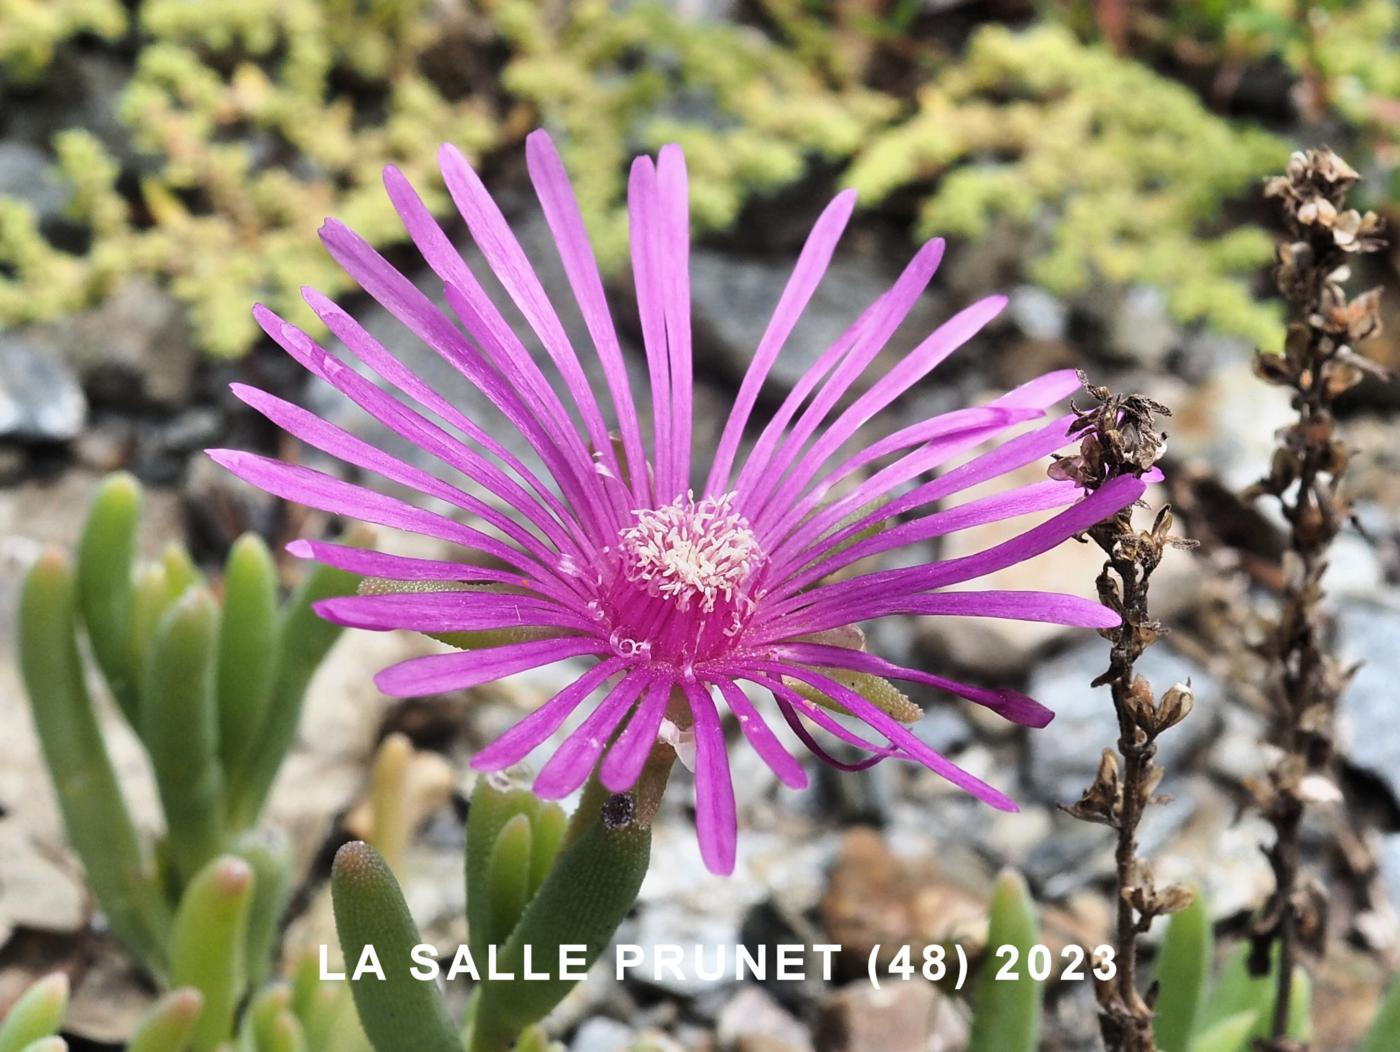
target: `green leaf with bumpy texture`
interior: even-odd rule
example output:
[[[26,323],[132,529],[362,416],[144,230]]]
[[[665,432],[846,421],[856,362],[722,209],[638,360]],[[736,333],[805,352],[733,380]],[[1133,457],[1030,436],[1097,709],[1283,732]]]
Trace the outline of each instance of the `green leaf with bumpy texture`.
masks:
[[[1044,986],[1029,975],[1028,955],[1038,938],[1038,926],[1028,889],[1020,875],[1007,870],[997,880],[991,904],[986,958],[980,968],[973,994],[973,1016],[968,1052],[1035,1052]],[[996,977],[1005,960],[996,953],[1001,947],[1014,947],[1017,953],[1012,967],[1016,978],[1000,980]]]
[[[572,824],[574,832],[497,958],[499,970],[521,976],[528,946],[536,970],[550,971],[551,979],[532,981],[487,981],[477,994],[471,1052],[508,1052],[517,1037],[553,1009],[577,982],[557,976],[560,947],[567,944],[585,946],[579,971],[584,971],[602,954],[634,903],[649,864],[651,830],[634,822],[616,825],[603,821],[603,804],[611,797],[595,779],[591,779]]]
[[[210,1052],[232,1033],[235,1011],[246,989],[246,968],[244,959],[248,914],[253,895],[255,878],[252,868],[242,859],[228,855],[217,857],[198,873],[187,889],[178,911],[171,943],[171,984],[196,988],[204,998],[204,1005],[191,1040],[191,1052]]]
[[[416,979],[411,973],[411,949],[422,941],[390,869],[374,849],[363,842],[351,842],[337,851],[332,870],[332,892],[336,926],[349,975],[368,947],[372,947],[383,970],[384,980],[372,975],[349,982],[362,1025],[377,1052],[461,1052],[461,1045],[434,982]]]
[[[490,869],[495,843],[505,826],[519,814],[531,819],[540,809],[541,801],[531,792],[510,782],[506,775],[491,774],[479,777],[471,795],[466,828],[465,876],[467,933],[469,949],[475,961],[486,961],[487,947],[492,943],[494,926]]]
[[[85,683],[84,666],[77,647],[75,589],[72,571],[61,552],[43,554],[25,579],[19,621],[19,660],[45,762],[56,792],[68,837],[83,864],[87,881],[116,938],[154,975],[163,971],[165,940],[171,917],[144,859],[136,831],[124,802]]]
[[[1187,1052],[1205,992],[1213,955],[1213,935],[1208,913],[1198,892],[1188,907],[1171,915],[1168,921],[1156,969],[1159,992],[1154,1021],[1154,1033],[1160,1052]]]

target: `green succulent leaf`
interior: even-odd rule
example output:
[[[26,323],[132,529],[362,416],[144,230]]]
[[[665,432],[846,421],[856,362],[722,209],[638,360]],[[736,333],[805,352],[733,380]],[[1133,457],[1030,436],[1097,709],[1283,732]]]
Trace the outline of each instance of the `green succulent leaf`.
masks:
[[[249,986],[256,989],[266,980],[273,966],[281,920],[290,898],[291,872],[290,848],[284,835],[270,831],[244,834],[232,850],[253,869],[255,877],[254,892],[249,912],[245,953]]]
[[[1357,1052],[1390,1052],[1395,1047],[1400,1031],[1400,970],[1392,978],[1381,1005]]]
[[[411,973],[411,949],[422,941],[398,885],[386,863],[372,847],[362,842],[352,842],[339,849],[332,867],[332,891],[336,925],[355,1003],[363,1028],[377,1052],[397,1052],[408,1047],[418,1052],[461,1052],[461,1045],[434,982],[416,979]],[[371,975],[355,982],[352,973],[368,947],[372,949],[383,970],[384,980]]]
[[[20,666],[46,765],[54,786],[69,839],[82,862],[88,884],[117,938],[155,975],[163,971],[165,938],[170,924],[169,912],[143,854],[88,693],[76,637],[76,604],[73,574],[62,553],[43,554],[27,576],[22,593],[19,626]]]
[[[488,938],[490,943],[499,944],[503,943],[518,921],[529,898],[531,865],[532,829],[530,818],[524,814],[516,814],[504,826],[493,844],[488,864],[488,881],[491,921]]]
[[[219,614],[211,596],[201,587],[191,587],[161,620],[151,647],[142,703],[143,737],[149,751],[167,824],[170,853],[181,885],[193,878],[222,848],[224,839],[224,782],[218,755],[218,723],[214,679],[215,651]]]
[[[70,987],[66,973],[53,973],[37,981],[19,999],[0,1023],[0,1052],[20,1052],[31,1044],[57,1033],[62,1024],[68,1006]]]
[[[635,901],[650,860],[651,829],[634,822],[618,825],[604,821],[603,804],[611,797],[594,778],[588,784],[565,845],[498,957],[498,967],[508,973],[522,975],[528,946],[537,967],[551,972],[551,979],[525,982],[487,981],[477,994],[470,1046],[472,1052],[509,1052],[518,1036],[550,1012],[577,982],[555,974],[562,944],[584,946],[581,971],[592,965],[610,942]]]
[[[266,721],[277,665],[278,628],[277,621],[278,580],[276,567],[265,543],[254,534],[244,534],[231,547],[225,569],[223,607],[218,646],[217,679],[220,755],[223,769],[231,780],[247,767],[256,749],[259,731]]]
[[[1171,915],[1167,924],[1156,971],[1159,992],[1154,1021],[1154,1033],[1160,1052],[1187,1052],[1204,996],[1213,957],[1213,934],[1205,903],[1198,892],[1188,907]]]
[[[513,819],[523,816],[529,821],[541,809],[541,801],[534,794],[499,775],[484,775],[478,779],[471,795],[466,828],[466,912],[468,945],[474,960],[483,961],[493,940],[496,922],[492,896],[492,861],[496,843],[502,832]]]
[[[533,841],[531,847],[530,895],[534,894],[546,878],[560,851],[568,828],[568,818],[563,809],[553,802],[542,803],[532,822]]]
[[[1013,871],[1005,871],[997,880],[990,907],[987,946],[988,957],[981,966],[972,995],[973,1015],[968,1052],[1035,1052],[1043,991],[1043,985],[1030,977],[1026,958],[1037,941],[1039,930],[1031,897],[1023,879]],[[995,955],[1000,947],[1015,947],[1015,979],[996,979],[996,973],[1003,963]]]
[[[1247,1052],[1250,1036],[1259,1017],[1256,1011],[1246,1010],[1223,1018],[1204,1028],[1192,1041],[1189,1047],[1191,1052]]]
[[[230,786],[228,810],[235,829],[248,828],[255,822],[295,736],[305,694],[315,672],[341,633],[341,629],[316,615],[312,604],[322,599],[354,593],[358,577],[331,567],[317,564],[291,596],[278,617],[275,676],[270,704],[256,735],[256,745],[249,763],[238,771]],[[349,543],[362,543],[364,536],[356,534],[348,538]]]
[[[185,987],[166,994],[144,1015],[129,1039],[126,1052],[185,1052],[194,1034],[194,1030],[203,1007],[203,995],[195,988]]]
[[[141,487],[134,477],[124,472],[108,476],[96,491],[77,548],[78,595],[84,623],[96,660],[116,701],[132,726],[140,728],[139,700],[128,659],[128,643],[133,601],[133,567],[142,501]]]
[[[253,899],[255,876],[253,869],[243,859],[228,854],[211,860],[189,883],[177,913],[171,943],[171,984],[197,989],[205,1002],[190,1041],[191,1052],[211,1052],[232,1033],[236,1009],[247,987],[245,953],[249,910]]]

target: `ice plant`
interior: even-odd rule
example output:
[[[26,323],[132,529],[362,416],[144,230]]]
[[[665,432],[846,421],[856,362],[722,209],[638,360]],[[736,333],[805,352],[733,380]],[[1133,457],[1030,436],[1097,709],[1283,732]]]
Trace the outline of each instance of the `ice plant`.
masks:
[[[746,739],[785,784],[801,788],[807,777],[749,698],[755,687],[818,757],[841,765],[818,740],[819,733],[866,751],[860,766],[891,757],[917,761],[999,809],[1015,809],[1011,799],[928,748],[905,725],[918,711],[887,682],[901,680],[939,688],[1026,725],[1043,726],[1052,714],[1020,693],[965,684],[867,653],[857,623],[900,614],[1001,617],[1104,628],[1119,618],[1095,601],[1036,591],[944,591],[1041,553],[1137,499],[1143,481],[1120,477],[1088,496],[1070,481],[1050,480],[948,505],[966,490],[1045,457],[1067,443],[1068,416],[1014,433],[1079,387],[1073,371],[1049,373],[984,406],[951,411],[866,440],[867,427],[999,312],[1005,299],[990,296],[957,313],[886,371],[871,369],[939,266],[943,241],[924,244],[891,288],[819,356],[762,427],[753,420],[761,389],[828,264],[855,203],[851,191],[839,195],[819,217],[757,349],[709,463],[694,459],[687,180],[682,152],[675,145],[634,161],[628,187],[631,257],[650,390],[637,398],[573,193],[551,139],[537,131],[527,142],[527,165],[604,380],[598,392],[520,244],[470,164],[450,145],[439,154],[446,186],[489,267],[542,346],[560,383],[551,381],[405,178],[392,166],[384,172],[388,194],[415,246],[443,286],[441,307],[346,226],[330,219],[321,234],[332,257],[380,304],[480,390],[534,453],[528,464],[499,439],[501,421],[472,418],[409,369],[338,305],[312,289],[304,294],[313,310],[380,386],[264,307],[255,317],[284,351],[387,428],[432,455],[473,488],[433,475],[272,394],[238,384],[237,395],[293,436],[326,453],[468,514],[469,523],[309,468],[239,451],[211,450],[214,459],[255,486],[306,505],[450,541],[463,549],[461,560],[410,558],[309,540],[294,542],[294,553],[399,586],[318,604],[322,616],[346,626],[470,635],[470,649],[410,659],[381,672],[376,682],[389,695],[414,696],[470,687],[574,657],[592,659],[577,679],[476,756],[473,766],[491,772],[517,764],[584,706],[588,715],[538,772],[534,792],[550,800],[576,791],[595,771],[606,790],[623,793],[637,781],[660,733],[694,740],[697,831],[706,865],[721,874],[733,869],[737,826],[720,706],[733,713]],[[1014,539],[961,558],[881,569],[860,569],[861,561],[986,523],[1038,512],[1055,512]]]

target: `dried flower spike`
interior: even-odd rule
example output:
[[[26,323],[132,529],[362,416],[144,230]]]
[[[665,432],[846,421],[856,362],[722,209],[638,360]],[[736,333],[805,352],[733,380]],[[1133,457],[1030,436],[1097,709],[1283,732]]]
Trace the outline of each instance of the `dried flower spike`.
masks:
[[[1294,1052],[1304,1046],[1288,1035],[1299,949],[1321,952],[1325,939],[1326,896],[1312,893],[1314,882],[1304,873],[1300,841],[1303,815],[1309,803],[1335,798],[1331,772],[1335,710],[1349,673],[1331,652],[1331,626],[1324,610],[1323,580],[1329,546],[1352,514],[1341,484],[1351,453],[1337,431],[1332,403],[1367,376],[1385,373],[1356,352],[1354,344],[1379,332],[1379,291],[1374,289],[1349,300],[1342,285],[1350,278],[1349,257],[1381,249],[1382,220],[1376,215],[1345,208],[1346,194],[1360,176],[1329,148],[1294,154],[1284,175],[1270,181],[1265,192],[1281,200],[1288,240],[1278,247],[1275,280],[1290,313],[1283,353],[1257,355],[1256,371],[1266,382],[1290,388],[1297,419],[1280,432],[1268,474],[1252,488],[1253,495],[1276,497],[1289,527],[1280,616],[1261,649],[1272,670],[1273,724],[1269,733],[1276,755],[1267,777],[1249,786],[1261,811],[1275,829],[1275,841],[1266,850],[1275,878],[1275,890],[1254,922],[1250,970],[1263,976],[1277,955],[1277,991],[1268,1039],[1258,1046],[1270,1052]]]

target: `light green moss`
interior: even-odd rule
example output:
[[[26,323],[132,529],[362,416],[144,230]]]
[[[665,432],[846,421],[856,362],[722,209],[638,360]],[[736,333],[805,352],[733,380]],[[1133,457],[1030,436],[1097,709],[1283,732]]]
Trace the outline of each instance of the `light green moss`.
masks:
[[[1260,229],[1243,226],[1217,238],[1212,230],[1228,197],[1257,192],[1258,180],[1283,162],[1287,148],[1271,135],[1216,118],[1185,88],[1095,45],[1084,45],[1062,27],[1042,26],[1021,34],[991,26],[974,35],[964,60],[939,70],[918,97],[914,113],[861,150],[846,177],[868,199],[877,201],[910,184],[930,188],[919,214],[920,235],[955,234],[976,239],[1004,219],[1030,227],[1028,274],[1064,296],[1084,292],[1098,279],[1117,284],[1146,282],[1167,289],[1172,310],[1182,321],[1197,321],[1271,345],[1279,340],[1280,326],[1274,309],[1249,295],[1248,282],[1271,257],[1271,239]]]
[[[536,124],[555,132],[604,268],[615,272],[627,260],[625,190],[629,157],[673,140],[688,151],[695,227],[700,231],[730,227],[748,204],[799,179],[817,162],[842,170],[870,206],[905,188],[922,194],[917,231],[977,237],[1006,221],[1028,228],[1026,273],[1067,296],[1100,281],[1160,284],[1177,314],[1269,344],[1278,332],[1275,316],[1249,296],[1246,282],[1269,257],[1269,238],[1251,227],[1218,233],[1218,211],[1230,196],[1257,193],[1258,177],[1278,167],[1287,151],[1271,136],[1211,116],[1188,89],[1048,24],[1019,35],[994,26],[977,32],[961,59],[925,55],[928,76],[914,100],[865,87],[875,43],[901,31],[879,5],[839,4],[830,19],[799,0],[761,0],[765,26],[692,22],[657,0],[618,5],[599,0],[486,0],[452,9],[428,0],[142,0],[134,17],[141,50],[118,107],[137,159],[124,162],[140,179],[140,199],[129,202],[116,188],[119,165],[87,131],[65,131],[54,140],[55,163],[71,189],[69,218],[92,233],[80,256],[53,248],[26,206],[0,199],[0,325],[47,319],[93,305],[128,272],[157,276],[188,306],[199,343],[215,355],[240,355],[258,338],[247,307],[257,299],[311,326],[296,290],[305,283],[339,295],[350,283],[322,252],[314,231],[323,217],[335,214],[380,247],[405,239],[379,183],[384,164],[398,164],[438,214],[452,210],[434,168],[437,144],[451,140],[472,157],[505,154]],[[40,74],[57,46],[77,33],[117,34],[126,28],[120,3],[0,0],[0,73]]]

